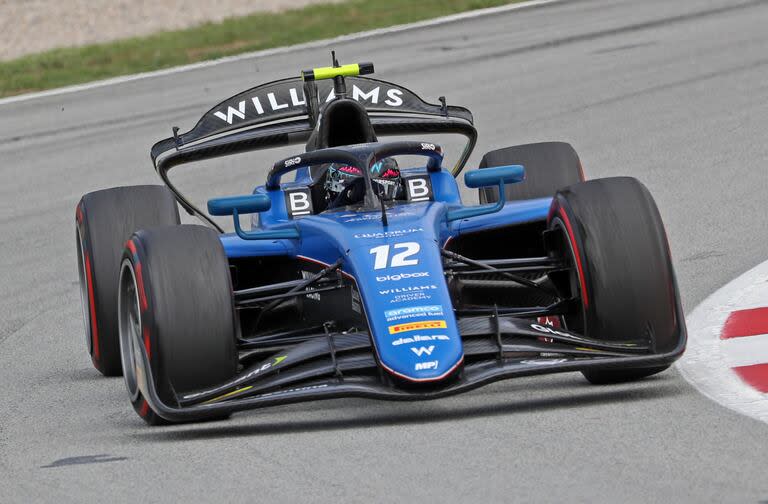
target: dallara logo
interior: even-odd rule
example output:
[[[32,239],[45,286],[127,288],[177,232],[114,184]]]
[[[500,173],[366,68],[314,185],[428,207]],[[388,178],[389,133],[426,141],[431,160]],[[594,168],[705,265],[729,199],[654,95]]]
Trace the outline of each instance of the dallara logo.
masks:
[[[417,330],[439,329],[443,329],[447,328],[445,320],[434,320],[430,321],[415,322],[390,326],[389,327],[389,334],[399,334],[405,332]]]

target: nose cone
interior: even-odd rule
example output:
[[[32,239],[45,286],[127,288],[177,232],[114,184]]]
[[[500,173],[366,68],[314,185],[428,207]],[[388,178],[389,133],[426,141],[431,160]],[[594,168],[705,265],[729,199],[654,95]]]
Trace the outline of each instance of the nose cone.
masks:
[[[433,235],[421,228],[409,228],[401,230],[393,229],[398,238],[393,238],[389,235],[368,239],[350,251],[349,258],[357,274],[357,282],[379,360],[383,368],[398,377],[415,382],[434,381],[447,378],[455,372],[463,361],[463,350],[449,292],[445,283],[441,257]]]
[[[457,371],[463,361],[463,350],[449,292],[444,277],[438,237],[440,230],[445,228],[447,208],[440,202],[418,202],[394,206],[387,210],[388,224],[384,227],[380,212],[334,212],[297,221],[302,237],[302,255],[317,258],[328,264],[343,256],[345,270],[354,276],[380,365],[391,374],[413,382],[444,380]]]

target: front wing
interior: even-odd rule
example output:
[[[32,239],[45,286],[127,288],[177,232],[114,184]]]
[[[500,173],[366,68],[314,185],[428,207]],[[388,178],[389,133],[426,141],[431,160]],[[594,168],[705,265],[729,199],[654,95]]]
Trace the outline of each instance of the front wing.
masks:
[[[191,421],[218,417],[239,411],[307,401],[351,397],[399,401],[435,399],[468,391],[500,380],[517,377],[592,369],[648,368],[670,365],[684,352],[687,338],[683,313],[678,299],[676,304],[677,324],[676,347],[669,352],[655,353],[651,342],[609,342],[592,340],[562,330],[544,337],[530,329],[531,321],[506,316],[477,317],[461,320],[460,327],[467,361],[459,373],[444,384],[426,387],[402,387],[382,378],[385,374],[378,365],[367,333],[324,333],[300,343],[276,358],[272,357],[247,368],[233,380],[208,390],[176,395],[176,399],[170,404],[160,398],[143,344],[139,341],[134,342],[140,353],[137,364],[137,376],[142,394],[153,410],[164,419],[175,422]],[[374,372],[360,374],[354,372],[368,369]]]

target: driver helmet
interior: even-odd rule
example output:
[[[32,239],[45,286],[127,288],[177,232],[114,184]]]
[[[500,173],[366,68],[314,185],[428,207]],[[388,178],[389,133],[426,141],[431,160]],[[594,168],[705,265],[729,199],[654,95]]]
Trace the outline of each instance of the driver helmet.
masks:
[[[393,158],[386,158],[372,165],[370,173],[374,189],[383,195],[384,199],[394,199],[398,197],[401,186],[401,175],[397,161]],[[330,200],[334,200],[347,187],[355,180],[363,176],[362,171],[358,168],[353,166],[337,164],[334,163],[329,166],[325,183],[325,188],[328,194]]]

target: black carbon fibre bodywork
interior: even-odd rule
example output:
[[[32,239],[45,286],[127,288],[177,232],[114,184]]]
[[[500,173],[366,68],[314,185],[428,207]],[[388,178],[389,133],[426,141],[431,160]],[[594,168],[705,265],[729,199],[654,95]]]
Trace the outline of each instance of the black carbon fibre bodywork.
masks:
[[[265,149],[306,143],[312,133],[318,111],[309,108],[303,99],[302,80],[298,77],[285,79],[257,86],[225,100],[206,112],[190,131],[181,134],[175,127],[173,136],[159,141],[152,146],[150,155],[157,172],[185,210],[217,230],[223,231],[208,215],[198,209],[173,185],[168,176],[169,170],[176,166],[197,161]],[[345,78],[353,99],[360,101],[370,115],[371,124],[377,136],[440,133],[453,133],[466,136],[467,142],[452,171],[454,177],[459,174],[468,160],[477,142],[477,132],[474,126],[472,113],[464,107],[428,103],[407,88],[381,80],[358,76]],[[318,80],[316,91],[321,98],[321,107],[332,94],[332,82]]]
[[[670,352],[654,354],[652,346],[641,342],[596,341],[562,330],[558,334],[540,332],[532,329],[530,320],[507,317],[474,317],[460,319],[465,352],[465,364],[456,378],[437,388],[403,387],[381,376],[367,333],[323,335],[291,349],[278,364],[265,369],[263,373],[252,374],[265,365],[262,361],[241,372],[236,379],[214,389],[178,396],[175,404],[169,404],[161,400],[155,388],[147,355],[141,351],[139,379],[142,393],[154,411],[167,420],[176,422],[199,420],[239,411],[299,402],[350,397],[403,401],[429,400],[465,392],[504,379],[542,374],[581,371],[592,369],[619,369],[631,366],[635,368],[665,366],[675,361],[685,350],[687,336],[684,324],[678,324],[676,338],[679,344]],[[685,320],[678,295],[675,309],[678,320]],[[354,373],[362,370],[370,373]]]
[[[232,131],[296,117],[312,115],[302,95],[303,80],[300,76],[271,82],[254,87],[224,100],[207,111],[190,131],[159,142],[152,149],[153,160],[168,147],[183,147],[195,142]],[[413,92],[403,86],[374,78],[349,76],[345,78],[351,97],[363,103],[368,113],[405,114],[416,114],[430,116],[455,117],[471,124],[473,120],[471,112],[463,107],[432,104],[426,102]],[[317,81],[317,90],[321,105],[326,103],[333,90],[333,81]],[[230,106],[239,112],[226,119],[222,118],[220,114],[226,115]]]

